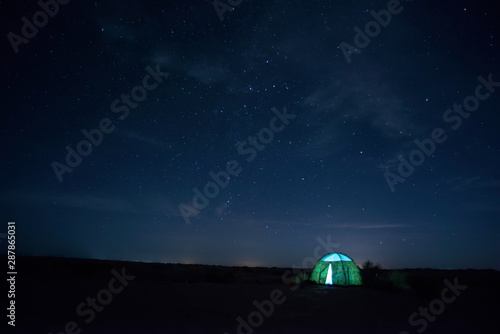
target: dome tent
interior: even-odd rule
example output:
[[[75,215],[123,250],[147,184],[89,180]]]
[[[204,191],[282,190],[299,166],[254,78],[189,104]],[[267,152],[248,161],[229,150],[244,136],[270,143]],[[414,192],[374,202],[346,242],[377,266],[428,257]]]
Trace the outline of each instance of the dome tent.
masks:
[[[310,280],[314,281],[319,284],[348,286],[353,285],[362,285],[362,281],[360,271],[351,258],[341,253],[331,253],[320,259],[311,273]]]

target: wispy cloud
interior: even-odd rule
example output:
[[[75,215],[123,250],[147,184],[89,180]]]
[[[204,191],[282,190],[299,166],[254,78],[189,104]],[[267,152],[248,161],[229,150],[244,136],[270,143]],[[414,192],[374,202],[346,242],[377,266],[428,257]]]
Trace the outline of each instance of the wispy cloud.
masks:
[[[487,211],[500,212],[500,205],[482,205],[477,207],[477,211]]]
[[[453,179],[448,182],[453,186],[450,190],[457,191],[462,191],[474,189],[496,188],[500,187],[500,180],[488,179],[481,178],[480,176],[471,176],[473,177],[457,178]]]
[[[303,101],[301,106],[307,110],[307,121],[308,131],[312,134],[311,141],[301,149],[311,155],[316,153],[323,157],[339,153],[347,149],[354,138],[367,135],[376,136],[384,140],[396,140],[397,152],[412,144],[412,140],[408,139],[415,132],[419,133],[422,129],[417,125],[413,116],[408,110],[404,101],[405,97],[397,95],[381,78],[375,77],[370,82],[363,77],[352,74],[333,73],[331,69],[325,69],[325,73],[330,73],[334,78],[331,83],[321,86],[317,89],[310,92]],[[392,155],[388,160],[393,160]]]
[[[383,80],[374,74],[374,78],[370,81],[366,79],[367,74],[363,77],[352,74],[341,76],[332,72],[332,76],[338,77],[333,82],[326,86],[324,85],[311,93],[304,101],[304,106],[315,106],[314,110],[315,116],[328,116],[331,123],[340,125],[346,122],[365,122],[371,125],[373,129],[381,134],[391,138],[400,138],[406,135],[407,130],[412,128],[413,121],[409,113],[404,110],[403,97],[399,96],[386,85]]]
[[[324,224],[323,227],[330,228],[354,229],[392,229],[409,228],[413,227],[412,225],[408,224],[366,224],[356,223],[354,224]]]
[[[27,206],[34,205],[52,206],[79,209],[93,211],[103,211],[129,213],[140,213],[129,201],[117,198],[112,198],[70,193],[42,193],[39,191],[16,191],[10,193],[8,197],[9,199],[18,204],[20,203]]]

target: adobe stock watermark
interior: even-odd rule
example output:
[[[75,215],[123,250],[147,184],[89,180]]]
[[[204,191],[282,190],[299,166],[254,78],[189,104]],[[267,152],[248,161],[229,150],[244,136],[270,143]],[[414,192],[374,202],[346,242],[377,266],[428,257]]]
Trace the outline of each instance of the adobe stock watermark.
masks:
[[[419,307],[418,312],[412,313],[409,317],[409,323],[412,327],[421,326],[415,330],[419,333],[424,332],[427,328],[429,322],[434,322],[437,318],[440,315],[444,312],[446,305],[452,303],[460,296],[462,291],[466,290],[469,287],[465,285],[459,285],[457,277],[455,277],[453,284],[445,278],[444,283],[447,286],[441,292],[440,297],[432,300],[427,307]],[[408,331],[401,331],[400,334],[410,334]]]
[[[92,153],[93,147],[97,147],[103,143],[104,134],[110,134],[115,130],[115,126],[110,118],[105,117],[100,120],[98,127],[90,130],[83,129],[81,132],[86,139],[80,140],[76,146],[76,150],[69,145],[66,145],[65,149],[67,152],[65,159],[66,164],[56,161],[51,162],[51,166],[59,182],[63,182],[63,175],[66,173],[72,173],[74,169],[82,163],[83,157],[87,157]],[[147,92],[156,89],[159,83],[163,83],[163,78],[167,78],[170,73],[164,73],[160,71],[159,65],[154,69],[149,66],[145,68],[148,73],[142,78],[142,85],[137,85],[131,89],[130,94],[122,94],[110,104],[110,108],[113,113],[121,113],[119,119],[123,121],[128,117],[130,110],[138,107],[140,103],[147,99]]]
[[[392,15],[400,14],[404,8],[398,0],[389,0],[387,3],[387,10],[380,10],[378,13],[373,10],[370,11],[371,16],[375,19],[366,23],[364,30],[364,32],[357,26],[354,27],[355,34],[353,40],[354,46],[342,41],[338,47],[342,52],[348,64],[352,62],[351,56],[354,54],[360,54],[362,50],[370,44],[371,40],[370,38],[374,38],[378,36],[383,28],[380,27],[386,28],[390,23],[392,19]]]
[[[434,128],[431,132],[429,137],[422,140],[415,139],[414,143],[417,148],[411,151],[407,159],[400,155],[398,159],[400,163],[397,170],[398,174],[393,173],[387,170],[383,173],[391,192],[394,192],[396,183],[402,183],[415,172],[415,167],[421,166],[427,157],[433,155],[436,149],[436,144],[441,144],[445,142],[448,137],[442,128]],[[470,118],[470,112],[474,112],[479,108],[480,102],[488,99],[495,91],[495,87],[500,87],[500,82],[493,81],[492,77],[492,73],[490,73],[487,80],[482,76],[476,77],[480,83],[476,87],[474,95],[470,95],[464,98],[462,104],[454,104],[452,109],[450,108],[444,111],[442,118],[445,123],[450,123],[451,130],[457,130],[462,124],[464,119]]]
[[[96,312],[102,312],[106,306],[107,306],[112,302],[114,295],[121,293],[135,277],[125,273],[125,268],[122,268],[120,273],[114,269],[110,270],[113,276],[109,281],[107,287],[98,291],[95,297],[87,297],[85,301],[76,306],[76,314],[81,317],[85,317],[84,322],[89,325],[96,317]],[[78,322],[74,321],[68,321],[64,327],[64,331],[57,332],[56,334],[76,334],[82,331]],[[48,333],[52,334],[52,332]]]
[[[242,3],[242,0],[227,0],[227,3],[224,2],[220,0],[213,0],[212,4],[221,22],[224,20],[224,14],[227,10],[231,12],[238,6]]]
[[[60,5],[67,5],[71,0],[49,0],[45,1],[41,0],[37,2],[42,10],[35,12],[30,21],[25,15],[21,19],[23,24],[21,28],[21,35],[11,32],[6,35],[16,55],[19,51],[19,46],[22,44],[27,45],[30,39],[35,38],[39,31],[38,28],[42,28],[46,26],[51,18],[53,18],[59,13]]]
[[[261,301],[254,300],[252,303],[256,310],[249,313],[245,320],[241,315],[236,318],[237,323],[236,334],[252,334],[255,329],[263,325],[265,318],[271,317],[277,306],[281,305],[287,300],[285,293],[282,289],[273,289],[269,295],[269,299],[265,299]],[[320,237],[316,239],[319,244],[313,251],[313,256],[305,258],[302,262],[302,267],[299,267],[293,264],[293,273],[299,276],[302,272],[301,268],[306,269],[310,264],[314,267],[319,259],[321,258],[320,251],[323,250],[327,253],[331,253],[340,246],[340,244],[331,242],[331,237],[329,234],[326,241]],[[299,285],[293,278],[289,277],[292,271],[286,270],[282,276],[282,281],[289,286],[289,290],[293,292],[299,288]]]
[[[234,159],[226,163],[225,169],[216,173],[209,171],[209,177],[212,181],[207,182],[201,192],[197,187],[193,188],[194,195],[192,201],[192,205],[181,203],[177,206],[187,225],[191,224],[190,218],[198,216],[202,210],[208,206],[211,199],[216,198],[219,194],[221,189],[225,188],[229,185],[231,176],[236,176],[241,173],[242,168],[239,162]],[[253,161],[262,150],[273,141],[275,133],[278,133],[284,130],[286,125],[288,125],[291,119],[294,119],[297,115],[287,113],[286,107],[283,107],[283,113],[275,108],[271,108],[276,117],[272,117],[269,122],[269,127],[262,128],[257,134],[257,136],[248,136],[247,140],[240,143],[237,148],[239,154],[245,156],[247,162]],[[282,124],[277,124],[278,120]]]

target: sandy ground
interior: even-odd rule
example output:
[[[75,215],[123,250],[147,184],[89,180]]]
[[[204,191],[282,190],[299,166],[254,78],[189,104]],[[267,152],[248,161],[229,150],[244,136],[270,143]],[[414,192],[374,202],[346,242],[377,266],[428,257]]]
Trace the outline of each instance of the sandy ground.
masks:
[[[453,271],[413,269],[404,271],[412,278],[412,287],[403,289],[355,287],[347,288],[310,285],[292,286],[281,281],[286,268],[256,268],[144,263],[27,257],[17,259],[18,274],[16,284],[16,333],[145,333],[380,333],[420,332],[429,333],[496,333],[499,326],[500,272],[489,270],[469,270]],[[428,314],[429,320],[418,314],[420,306],[429,308],[430,304],[437,315]],[[445,279],[460,286],[455,293],[444,283]],[[408,318],[417,311],[412,327]]]

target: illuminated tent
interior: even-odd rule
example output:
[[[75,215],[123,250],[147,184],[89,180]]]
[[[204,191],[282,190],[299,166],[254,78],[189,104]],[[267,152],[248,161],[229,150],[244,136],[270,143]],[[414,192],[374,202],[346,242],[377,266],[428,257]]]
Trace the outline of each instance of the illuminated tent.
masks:
[[[320,259],[314,268],[309,280],[311,280],[320,284],[345,286],[356,285],[362,285],[362,281],[359,268],[355,264],[352,259],[341,253],[331,253]]]

